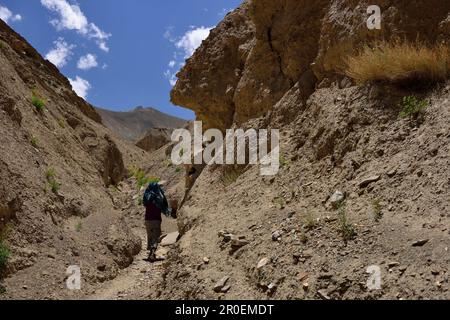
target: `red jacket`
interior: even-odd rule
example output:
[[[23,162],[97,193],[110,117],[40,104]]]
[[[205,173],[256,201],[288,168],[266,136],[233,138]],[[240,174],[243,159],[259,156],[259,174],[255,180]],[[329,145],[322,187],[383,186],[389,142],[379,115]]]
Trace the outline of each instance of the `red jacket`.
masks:
[[[162,221],[161,210],[152,203],[151,202],[146,205],[146,209],[145,220],[148,221]]]

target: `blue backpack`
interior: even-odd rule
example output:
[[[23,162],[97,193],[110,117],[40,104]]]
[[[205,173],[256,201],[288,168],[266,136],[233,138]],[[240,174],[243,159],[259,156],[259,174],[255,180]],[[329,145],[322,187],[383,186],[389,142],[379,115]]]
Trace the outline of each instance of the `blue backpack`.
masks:
[[[150,203],[153,203],[157,208],[161,210],[161,212],[167,216],[170,216],[171,212],[166,198],[163,190],[158,183],[154,182],[150,183],[145,192],[143,198],[143,205],[146,206]]]

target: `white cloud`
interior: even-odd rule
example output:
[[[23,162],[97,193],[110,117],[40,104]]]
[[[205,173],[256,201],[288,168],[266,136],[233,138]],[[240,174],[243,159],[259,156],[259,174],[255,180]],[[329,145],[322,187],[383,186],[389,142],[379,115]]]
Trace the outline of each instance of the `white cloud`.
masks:
[[[96,41],[100,49],[106,52],[109,52],[109,48],[107,45],[107,41],[111,36],[112,35],[103,31],[93,23],[90,23],[90,31],[87,36],[91,39],[97,40]]]
[[[91,54],[87,54],[87,55],[80,57],[80,58],[77,64],[77,67],[82,70],[88,70],[92,68],[94,68],[98,66],[97,58],[95,55]]]
[[[56,66],[60,68],[66,65],[72,54],[73,54],[72,51],[75,46],[74,45],[70,45],[66,42],[65,42],[63,38],[59,38],[58,40],[54,41],[54,43],[55,47],[49,51],[45,57],[45,58],[51,62]]]
[[[8,8],[1,5],[0,6],[0,19],[1,19],[7,23],[12,22],[22,21],[22,16],[19,14],[13,14]]]
[[[185,54],[185,58],[189,58],[201,44],[203,40],[204,40],[208,37],[212,27],[201,27],[193,29],[186,32],[175,44],[176,48],[183,50]]]
[[[182,68],[185,64],[184,60],[192,56],[196,50],[208,36],[213,27],[201,27],[195,28],[197,27],[192,27],[182,36],[178,38],[173,36],[174,27],[168,27],[164,34],[164,38],[173,43],[176,48],[176,50],[173,55],[173,59],[168,63],[169,70],[168,68],[164,73],[164,77],[169,80],[169,82],[173,87],[176,83],[177,79],[176,75],[178,71],[174,69],[178,66],[178,67]],[[182,62],[180,58],[184,58]]]
[[[164,76],[168,79],[170,84],[172,85],[170,86],[174,86],[175,85],[177,81],[176,72],[174,72],[170,70],[166,70],[164,74]]]
[[[173,36],[174,27],[172,26],[168,27],[167,27],[165,32],[163,36],[165,36],[163,37],[171,42],[175,42],[176,40]]]
[[[229,13],[233,11],[233,9],[231,8],[223,8],[218,14],[218,16],[223,18],[224,17]]]
[[[81,97],[84,99],[86,99],[88,92],[91,88],[91,87],[90,83],[86,80],[81,78],[78,76],[77,75],[75,80],[74,80],[70,78],[69,79],[70,82],[74,91]]]
[[[49,10],[57,14],[58,18],[51,20],[50,22],[58,31],[65,30],[73,30],[86,37],[95,41],[101,50],[108,52],[107,40],[111,37],[111,34],[104,32],[96,25],[88,20],[77,4],[71,4],[66,0],[41,0],[41,4]]]

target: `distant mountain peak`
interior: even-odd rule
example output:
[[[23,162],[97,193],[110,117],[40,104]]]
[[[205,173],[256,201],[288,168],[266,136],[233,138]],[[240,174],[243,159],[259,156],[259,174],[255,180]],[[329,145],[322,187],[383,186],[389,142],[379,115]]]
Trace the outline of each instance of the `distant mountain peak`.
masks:
[[[181,119],[164,113],[154,108],[149,107],[138,106],[131,111],[123,112],[112,111],[100,108],[96,108],[101,117],[104,124],[117,135],[122,138],[129,141],[135,142],[142,138],[150,129],[157,128],[166,128],[170,129],[181,128],[187,124],[187,120]]]

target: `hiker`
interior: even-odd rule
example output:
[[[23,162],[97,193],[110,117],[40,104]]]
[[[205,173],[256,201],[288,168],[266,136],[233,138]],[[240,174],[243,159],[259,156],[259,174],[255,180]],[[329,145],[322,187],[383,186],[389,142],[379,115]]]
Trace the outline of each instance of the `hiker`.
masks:
[[[162,213],[169,217],[176,218],[176,212],[177,210],[176,205],[172,204],[172,208],[170,208],[162,187],[165,184],[162,182],[158,183],[154,182],[149,184],[144,194],[143,203],[146,209],[145,218],[145,223],[147,234],[147,250],[149,251],[148,262],[156,262],[156,251],[160,239],[161,233]]]

